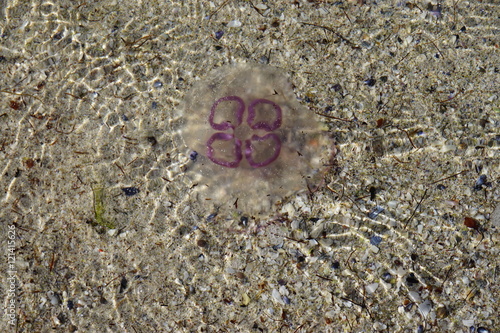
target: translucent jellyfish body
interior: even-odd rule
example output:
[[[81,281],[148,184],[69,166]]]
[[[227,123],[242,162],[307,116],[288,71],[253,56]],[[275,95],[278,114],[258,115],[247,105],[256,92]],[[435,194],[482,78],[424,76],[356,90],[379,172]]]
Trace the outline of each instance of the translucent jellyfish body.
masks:
[[[273,67],[254,64],[242,64],[222,67],[210,72],[204,80],[197,82],[187,94],[176,121],[177,140],[183,154],[191,159],[185,171],[197,185],[196,189],[199,200],[205,204],[211,203],[217,207],[223,206],[247,213],[255,214],[272,210],[274,202],[297,191],[307,189],[307,182],[315,182],[327,163],[322,157],[327,157],[330,149],[328,139],[323,127],[317,120],[315,114],[300,104],[294,94],[290,83],[280,70]]]

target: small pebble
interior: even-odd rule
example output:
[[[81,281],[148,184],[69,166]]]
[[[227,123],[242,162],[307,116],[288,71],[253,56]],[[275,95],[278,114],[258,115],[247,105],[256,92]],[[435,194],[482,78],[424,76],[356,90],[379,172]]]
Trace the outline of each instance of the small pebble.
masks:
[[[370,244],[373,244],[371,245],[377,246],[382,242],[382,238],[379,236],[375,235],[370,238]]]
[[[59,305],[60,303],[60,298],[59,294],[53,292],[49,292],[48,295],[49,298],[52,305]]]
[[[368,213],[368,217],[371,219],[376,219],[378,215],[384,211],[384,208],[380,206],[376,206]]]
[[[421,314],[424,318],[428,316],[432,309],[432,303],[430,300],[426,300],[418,306],[418,309]]]
[[[420,296],[418,292],[414,291],[410,291],[408,294],[409,297],[411,301],[418,303],[420,303],[422,301]]]
[[[137,194],[141,191],[138,188],[134,187],[124,187],[126,188],[122,188],[122,190],[126,196],[132,196]]]
[[[208,242],[202,239],[200,239],[197,241],[197,245],[200,247],[204,248],[208,246]]]
[[[336,92],[340,91],[342,90],[342,86],[339,84],[334,84],[332,87],[332,89]]]
[[[464,225],[468,227],[469,228],[477,230],[479,229],[479,222],[473,218],[469,217],[465,217],[464,221]]]
[[[268,64],[269,62],[269,58],[266,56],[264,55],[260,57],[259,62],[262,64]]]
[[[153,146],[155,146],[157,143],[157,141],[155,137],[151,136],[149,136],[148,138],[147,136],[147,141]]]
[[[364,82],[367,86],[372,87],[375,85],[376,81],[375,79],[371,78],[369,79],[364,81]]]
[[[369,294],[373,294],[377,289],[379,285],[378,283],[373,283],[371,284],[370,284],[365,287],[365,291]]]
[[[189,156],[189,157],[192,161],[196,161],[198,154],[196,151],[192,151]]]
[[[238,20],[234,20],[229,22],[228,21],[227,27],[241,27],[242,25],[242,23]]]
[[[419,283],[418,279],[415,277],[414,273],[410,273],[406,279],[408,285],[417,284]]]
[[[128,281],[125,276],[123,276],[120,282],[119,294],[120,293],[124,293],[122,292],[126,289],[128,285]]]
[[[243,215],[240,219],[240,223],[241,225],[246,227],[248,224],[248,217],[244,216]]]
[[[477,180],[474,186],[474,190],[478,191],[482,189],[483,186],[491,186],[491,183],[487,182],[487,176],[485,175],[481,175]]]
[[[224,31],[217,31],[216,33],[215,31],[215,35],[214,33],[216,39],[218,40],[222,38],[224,34]]]
[[[279,303],[282,303],[282,299],[281,295],[277,289],[273,289],[271,294],[273,299]]]
[[[382,275],[382,279],[386,282],[390,282],[393,278],[392,274],[391,274],[388,272],[387,272]]]
[[[440,306],[436,311],[436,315],[438,319],[442,319],[448,317],[449,313],[448,309],[444,306]]]
[[[153,87],[159,89],[157,88],[161,88],[163,85],[164,84],[160,81],[158,80],[153,83]]]
[[[60,40],[64,35],[63,31],[56,33],[53,37],[53,39],[58,40]]]

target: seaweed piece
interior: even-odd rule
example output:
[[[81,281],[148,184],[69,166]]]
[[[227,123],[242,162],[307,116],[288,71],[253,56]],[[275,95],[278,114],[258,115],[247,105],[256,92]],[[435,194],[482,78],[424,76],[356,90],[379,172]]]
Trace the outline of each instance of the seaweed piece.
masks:
[[[104,202],[104,188],[102,187],[97,187],[92,189],[94,194],[94,204],[95,222],[99,225],[106,228],[111,229],[115,229],[115,224],[107,219],[104,218],[105,211]]]

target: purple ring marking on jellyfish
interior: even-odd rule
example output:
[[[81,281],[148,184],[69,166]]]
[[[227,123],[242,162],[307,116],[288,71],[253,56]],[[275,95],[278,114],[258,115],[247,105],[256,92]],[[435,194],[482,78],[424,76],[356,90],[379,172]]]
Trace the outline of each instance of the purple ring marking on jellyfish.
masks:
[[[207,142],[207,157],[214,163],[225,167],[234,168],[238,167],[243,157],[241,148],[242,142],[232,134],[218,132],[218,133],[213,134]],[[230,162],[215,158],[214,155],[214,149],[212,146],[213,142],[219,140],[225,141],[229,141],[233,139],[235,140],[234,151],[236,157],[235,161]]]
[[[262,129],[268,132],[275,130],[281,126],[282,120],[282,111],[280,107],[275,103],[269,100],[263,99],[257,99],[252,101],[248,107],[248,115],[247,122],[249,126],[253,129],[257,130],[258,129]],[[264,122],[257,122],[256,124],[252,124],[256,116],[255,111],[255,106],[258,104],[268,104],[272,105],[276,113],[276,117],[275,121],[271,124]]]
[[[213,104],[209,117],[209,122],[212,128],[216,130],[222,131],[231,128],[233,129],[241,124],[245,107],[244,101],[238,96],[227,96],[219,99]],[[219,103],[223,102],[226,101],[235,101],[239,104],[236,110],[236,124],[233,124],[228,121],[225,121],[221,123],[214,123],[215,112]]]
[[[281,141],[278,135],[273,133],[270,133],[262,137],[254,135],[249,139],[245,141],[245,156],[251,167],[258,168],[266,166],[270,164],[275,161],[278,157],[280,153],[281,147]],[[272,139],[275,143],[274,154],[268,159],[264,161],[257,163],[253,160],[252,155],[254,150],[252,145],[252,141],[263,141],[268,139]]]

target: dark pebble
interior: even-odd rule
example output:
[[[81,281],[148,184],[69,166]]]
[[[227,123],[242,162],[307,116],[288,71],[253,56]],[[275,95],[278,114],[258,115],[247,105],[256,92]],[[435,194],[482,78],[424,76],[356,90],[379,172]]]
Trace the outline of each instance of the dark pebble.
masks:
[[[125,276],[123,276],[120,282],[119,294],[120,293],[124,293],[122,292],[126,289],[128,285],[128,281]]]
[[[59,40],[63,37],[63,33],[62,31],[57,33],[53,36],[53,39],[58,40]]]
[[[224,34],[224,32],[222,31],[219,31],[215,32],[215,38],[218,40],[222,38]]]
[[[192,161],[196,161],[198,154],[196,151],[192,151],[189,156],[189,157]]]
[[[491,187],[491,183],[489,182],[487,182],[487,176],[485,175],[481,175],[476,182],[474,186],[474,190],[478,191],[482,189],[483,186]]]
[[[155,137],[153,136],[149,136],[148,138],[147,136],[147,141],[153,146],[155,146],[157,143],[157,141]]]
[[[217,215],[217,213],[213,213],[209,215],[206,219],[207,222],[210,222],[214,220]]]
[[[197,245],[200,247],[204,248],[208,246],[208,242],[202,239],[200,239],[197,241]]]
[[[377,206],[373,208],[371,212],[368,213],[368,217],[371,219],[376,219],[378,215],[384,211],[384,208],[380,206]]]
[[[126,188],[122,188],[122,190],[126,196],[132,196],[137,194],[141,191],[137,188],[133,187],[124,187]]]
[[[336,92],[340,91],[341,89],[342,91],[342,88],[340,84],[334,84],[332,87],[332,89]]]
[[[371,78],[369,79],[364,81],[364,82],[367,86],[372,87],[375,85],[376,81],[375,79]]]
[[[284,279],[280,279],[277,281],[280,286],[283,286],[287,284],[287,283]]]
[[[392,281],[393,276],[388,272],[387,272],[382,275],[382,279],[386,282],[390,281],[391,279]]]
[[[415,277],[414,273],[410,273],[406,279],[406,281],[408,285],[417,284],[419,283],[418,279]]]
[[[243,215],[240,219],[240,224],[246,227],[248,224],[248,217],[244,216]]]
[[[370,244],[375,245],[373,246],[377,246],[382,242],[382,238],[379,236],[372,236],[370,239]]]

